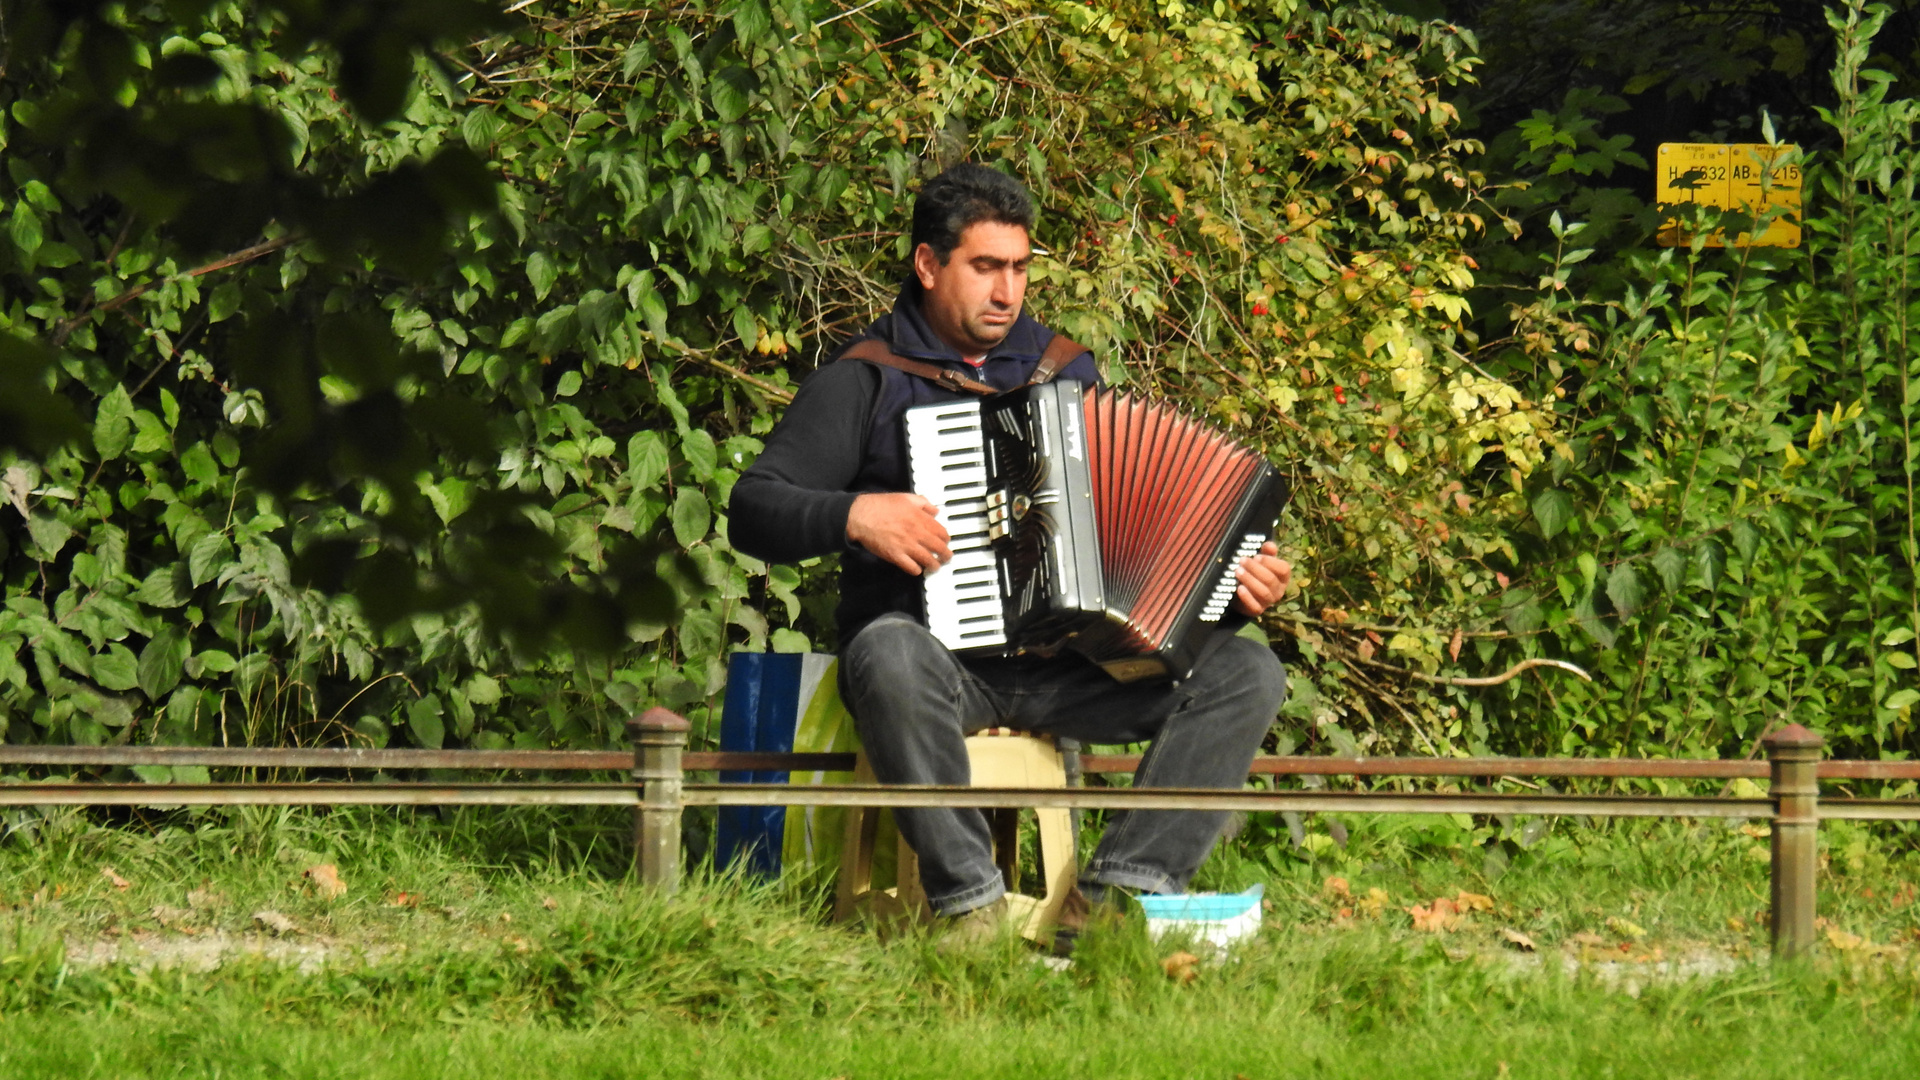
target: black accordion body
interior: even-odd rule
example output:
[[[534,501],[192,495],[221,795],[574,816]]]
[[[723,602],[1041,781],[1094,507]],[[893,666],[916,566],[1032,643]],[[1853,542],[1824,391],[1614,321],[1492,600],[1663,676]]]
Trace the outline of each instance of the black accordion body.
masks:
[[[923,578],[927,624],[935,636],[959,655],[1051,654],[1063,648],[1082,653],[1121,682],[1184,677],[1235,597],[1239,563],[1272,537],[1287,493],[1285,481],[1265,459],[1174,409],[1067,379],[986,398],[915,407],[905,414],[913,490],[934,502],[951,538],[953,561]]]

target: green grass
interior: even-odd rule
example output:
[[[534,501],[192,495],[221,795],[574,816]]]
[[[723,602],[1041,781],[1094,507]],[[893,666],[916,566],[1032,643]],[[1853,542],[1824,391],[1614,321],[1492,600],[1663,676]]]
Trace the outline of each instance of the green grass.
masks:
[[[818,883],[758,885],[704,875],[667,900],[624,878],[621,817],[510,811],[413,814],[371,811],[213,814],[163,827],[101,827],[57,816],[32,841],[0,844],[0,1077],[289,1076],[312,1077],[1029,1077],[1558,1076],[1908,1076],[1920,1054],[1920,978],[1908,947],[1917,910],[1901,891],[1917,875],[1895,836],[1832,829],[1822,905],[1840,928],[1883,947],[1828,950],[1811,964],[1780,968],[1764,962],[1765,867],[1750,852],[1765,841],[1723,826],[1646,823],[1551,831],[1499,866],[1420,821],[1375,818],[1313,858],[1275,857],[1251,830],[1208,863],[1202,884],[1235,888],[1264,879],[1275,903],[1260,939],[1187,985],[1169,980],[1160,962],[1176,946],[1149,942],[1137,924],[1088,938],[1073,969],[1054,973],[1017,946],[951,959],[916,937],[882,944],[866,932],[826,924]],[[296,923],[292,943],[327,949],[327,963],[308,973],[274,959],[232,959],[211,971],[68,963],[69,945],[107,943],[130,951],[212,939],[265,943],[251,916],[269,908]],[[1415,933],[1403,907],[1463,890],[1492,896],[1495,905],[1444,935]],[[1718,956],[1718,975],[1647,979],[1653,956]],[[328,900],[300,872],[319,861],[337,864],[349,893]],[[1391,899],[1375,916],[1327,887],[1339,875],[1353,897],[1378,887]],[[1504,945],[1501,928],[1532,934],[1544,964]]]

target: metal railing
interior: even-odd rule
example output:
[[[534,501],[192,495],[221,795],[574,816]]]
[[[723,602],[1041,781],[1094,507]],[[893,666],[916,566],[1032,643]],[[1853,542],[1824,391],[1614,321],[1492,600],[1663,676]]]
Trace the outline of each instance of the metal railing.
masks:
[[[659,707],[627,723],[634,751],[584,751],[0,746],[0,766],[194,766],[280,769],[629,772],[626,782],[402,782],[76,783],[36,782],[0,784],[0,806],[138,805],[157,808],[214,805],[605,805],[633,807],[637,870],[643,883],[669,891],[679,885],[682,815],[688,806],[809,806],[1142,809],[1215,809],[1253,812],[1444,813],[1762,819],[1771,821],[1772,944],[1778,957],[1801,956],[1814,946],[1817,825],[1821,819],[1920,820],[1920,800],[1820,799],[1819,780],[1920,780],[1920,762],[1820,761],[1820,736],[1794,724],[1766,737],[1766,761],[1651,759],[1261,757],[1252,764],[1254,775],[1438,776],[1497,778],[1767,779],[1772,783],[1765,799],[1698,796],[1133,788],[999,788],[854,784],[689,783],[689,771],[853,771],[854,755],[687,751],[688,723]],[[1138,756],[1083,755],[1084,773],[1127,773],[1138,768]]]

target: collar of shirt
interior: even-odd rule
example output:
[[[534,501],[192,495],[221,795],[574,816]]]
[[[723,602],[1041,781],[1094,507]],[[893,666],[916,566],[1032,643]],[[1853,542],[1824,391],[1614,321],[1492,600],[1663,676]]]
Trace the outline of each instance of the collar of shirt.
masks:
[[[917,281],[909,279],[896,300],[890,320],[891,344],[894,352],[904,357],[940,362],[964,364],[976,370],[984,369],[991,360],[1037,361],[1053,335],[1023,309],[1006,336],[976,362],[970,361],[939,337],[926,322],[920,306],[921,290]]]

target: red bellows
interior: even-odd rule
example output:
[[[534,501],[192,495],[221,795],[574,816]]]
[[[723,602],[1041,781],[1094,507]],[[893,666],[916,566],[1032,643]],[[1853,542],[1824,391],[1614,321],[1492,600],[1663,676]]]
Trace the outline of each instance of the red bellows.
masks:
[[[1117,392],[1097,391],[1082,399],[1108,613],[1123,618],[1132,638],[1123,651],[1150,652],[1163,647],[1186,602],[1212,562],[1245,492],[1264,463],[1258,455],[1168,406]]]

